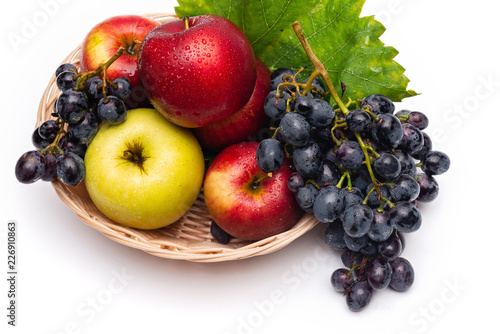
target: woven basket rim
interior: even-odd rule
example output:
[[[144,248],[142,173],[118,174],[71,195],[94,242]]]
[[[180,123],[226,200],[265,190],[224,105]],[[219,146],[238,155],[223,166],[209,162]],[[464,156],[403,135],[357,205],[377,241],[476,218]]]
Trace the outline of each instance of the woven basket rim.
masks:
[[[81,221],[98,231],[110,239],[126,246],[137,249],[158,257],[196,262],[217,262],[238,260],[271,253],[284,247],[313,228],[318,222],[312,214],[307,213],[289,230],[274,236],[257,241],[248,241],[234,238],[226,245],[218,243],[210,234],[210,227],[211,219],[204,203],[202,191],[189,211],[176,222],[163,228],[155,230],[139,230],[123,226],[112,221],[99,212],[91,200],[86,190],[84,182],[74,188],[62,184],[58,179],[51,183],[61,201],[73,211]],[[59,93],[55,83],[55,78],[52,76],[41,98],[38,110],[36,126],[51,118],[52,106]],[[79,69],[81,42],[72,52],[63,59],[60,63],[72,63]],[[143,14],[143,15],[163,23],[177,18],[176,14],[162,13]]]

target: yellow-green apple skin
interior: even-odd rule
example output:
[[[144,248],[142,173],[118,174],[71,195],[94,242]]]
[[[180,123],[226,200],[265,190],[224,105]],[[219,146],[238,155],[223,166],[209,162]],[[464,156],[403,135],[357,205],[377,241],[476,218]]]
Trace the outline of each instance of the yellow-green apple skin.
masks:
[[[143,108],[128,111],[126,121],[118,125],[104,124],[89,145],[85,157],[85,165],[86,171],[85,184],[92,201],[103,214],[115,222],[130,227],[141,229],[157,229],[175,222],[187,212],[198,196],[202,185],[205,171],[203,154],[200,145],[190,130],[173,124],[154,109]]]

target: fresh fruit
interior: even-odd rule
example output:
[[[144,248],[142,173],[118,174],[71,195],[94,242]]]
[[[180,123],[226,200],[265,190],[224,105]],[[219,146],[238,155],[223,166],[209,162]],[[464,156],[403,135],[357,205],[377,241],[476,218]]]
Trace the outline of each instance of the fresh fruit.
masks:
[[[275,118],[278,125],[272,137],[261,142],[256,156],[263,173],[272,172],[283,166],[288,166],[287,162],[280,163],[282,155],[291,156],[294,170],[288,180],[289,189],[295,193],[296,201],[305,212],[312,212],[318,221],[327,224],[325,231],[325,243],[337,250],[343,250],[352,255],[347,267],[335,271],[331,278],[334,289],[344,293],[349,309],[359,311],[368,306],[374,291],[382,290],[389,286],[398,291],[407,291],[413,282],[414,272],[408,261],[400,257],[404,248],[404,234],[417,231],[422,226],[422,215],[418,207],[419,202],[429,202],[436,198],[439,188],[434,176],[444,174],[450,168],[450,159],[445,153],[433,150],[431,138],[423,132],[430,121],[423,112],[404,110],[394,113],[395,107],[393,101],[381,94],[372,94],[357,102],[338,95],[323,66],[314,55],[302,34],[298,33],[299,39],[314,66],[311,76],[300,82],[296,81],[299,73],[281,67],[271,74],[271,83],[274,88],[269,92],[264,105],[268,116]],[[312,95],[314,84],[320,74],[329,90],[316,89]],[[331,94],[333,101],[331,106],[327,94]]]
[[[194,128],[203,126],[230,116],[245,106],[248,102],[255,86],[256,76],[256,60],[249,41],[240,29],[229,20],[216,15],[203,15],[166,22],[151,30],[144,39],[140,47],[138,66],[140,79],[153,106],[172,122],[184,127]]]
[[[143,108],[129,111],[127,119],[119,125],[104,124],[90,144],[85,155],[85,167],[86,173],[85,184],[92,200],[98,209],[111,220],[126,226],[142,229],[153,229],[166,226],[176,221],[192,206],[200,191],[204,174],[204,159],[201,148],[193,134],[189,130],[174,125],[155,110]]]
[[[201,146],[214,152],[219,152],[224,148],[236,143],[258,139],[260,131],[269,126],[270,118],[264,113],[264,102],[270,90],[270,70],[260,59],[256,58],[257,68],[257,78],[253,92],[249,100],[245,106],[237,112],[230,116],[221,120],[211,123],[205,126],[193,129],[195,135],[198,139]]]
[[[220,152],[212,162],[207,172],[204,183],[204,193],[206,205],[211,216],[222,229],[232,236],[246,240],[258,240],[272,236],[290,229],[302,215],[301,209],[297,204],[293,193],[288,189],[287,182],[293,171],[286,162],[271,176],[261,171],[256,161],[257,142],[245,142],[229,146]]]
[[[138,52],[141,42],[150,30],[159,25],[159,22],[144,16],[136,15],[121,15],[109,18],[99,23],[91,29],[85,38],[82,45],[80,66],[82,72],[92,71],[113,56],[120,47],[125,47],[125,52],[119,59],[106,69],[106,77],[111,80],[121,77],[128,78],[133,87],[139,86],[139,80],[137,68]]]

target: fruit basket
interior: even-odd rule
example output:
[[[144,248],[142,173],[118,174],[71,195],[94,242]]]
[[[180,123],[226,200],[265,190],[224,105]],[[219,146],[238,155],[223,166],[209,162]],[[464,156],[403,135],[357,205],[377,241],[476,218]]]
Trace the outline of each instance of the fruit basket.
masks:
[[[153,230],[139,230],[123,226],[113,222],[102,214],[95,206],[89,196],[83,182],[75,187],[67,186],[57,180],[51,182],[57,194],[64,203],[86,224],[97,230],[112,240],[124,245],[135,248],[159,257],[199,262],[217,262],[242,259],[270,253],[282,248],[313,228],[318,222],[312,214],[306,214],[290,230],[268,238],[257,241],[248,241],[234,238],[227,244],[221,244],[214,239],[210,232],[210,226],[212,221],[204,202],[203,193],[201,193],[189,211],[178,221],[164,228]],[[51,118],[53,110],[53,104],[59,93],[53,76],[48,85],[41,99],[39,106],[36,126]],[[80,45],[61,62],[74,64],[78,69],[80,60]],[[163,23],[177,18],[174,14],[146,14],[144,15]]]

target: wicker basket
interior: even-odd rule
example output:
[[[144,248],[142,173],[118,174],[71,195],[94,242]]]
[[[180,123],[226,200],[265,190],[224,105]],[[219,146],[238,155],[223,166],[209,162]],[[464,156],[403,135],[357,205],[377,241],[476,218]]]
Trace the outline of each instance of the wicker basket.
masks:
[[[205,205],[202,192],[188,212],[176,222],[166,227],[154,230],[141,230],[125,227],[113,222],[103,215],[95,206],[89,196],[83,182],[75,187],[69,187],[56,180],[52,184],[61,200],[85,223],[99,231],[110,239],[130,247],[138,249],[159,257],[200,262],[216,262],[242,259],[273,252],[285,246],[314,227],[317,221],[312,214],[305,214],[297,224],[286,232],[258,241],[252,242],[234,238],[229,243],[224,245],[217,242],[210,233],[210,225],[212,220]],[[53,104],[59,93],[53,77],[50,81],[40,102],[36,126],[49,119],[53,110]],[[78,69],[80,58],[80,45],[62,61],[74,64]],[[174,14],[149,14],[147,16],[162,23],[177,18]]]

